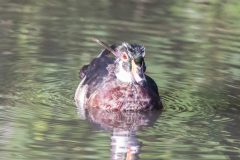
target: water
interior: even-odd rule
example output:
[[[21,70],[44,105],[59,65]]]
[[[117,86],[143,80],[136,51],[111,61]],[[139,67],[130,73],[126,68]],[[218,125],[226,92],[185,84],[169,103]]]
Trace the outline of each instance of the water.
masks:
[[[182,160],[236,160],[240,159],[240,57],[240,27],[239,8],[240,4],[239,0],[190,0],[180,1],[176,0],[160,1],[155,0],[143,1],[113,1],[107,0],[95,1],[91,0],[85,1],[67,0],[35,1],[27,0],[23,1],[1,0],[0,5],[0,153],[0,159],[8,160],[73,159],[112,159],[116,150],[115,145],[119,135],[122,142],[127,142],[122,146],[124,151],[124,145],[132,145],[136,150],[135,156],[141,159]],[[144,44],[146,48],[146,58],[147,72],[157,83],[165,104],[165,110],[159,115],[111,115],[118,117],[119,125],[114,126],[116,119],[112,119],[111,124],[104,122],[101,118],[102,112],[97,116],[92,116],[93,120],[85,120],[80,117],[73,101],[74,92],[79,82],[78,73],[80,67],[87,63],[103,49],[91,40],[92,36],[110,43],[126,41]],[[124,125],[123,116],[135,125],[133,131],[129,131],[129,127],[119,129],[120,124]],[[154,121],[150,117],[155,117]]]

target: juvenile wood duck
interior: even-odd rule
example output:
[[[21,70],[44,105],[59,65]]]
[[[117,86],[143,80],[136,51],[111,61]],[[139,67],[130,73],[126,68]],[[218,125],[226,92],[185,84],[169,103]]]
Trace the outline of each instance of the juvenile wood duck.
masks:
[[[163,107],[158,91],[158,88],[154,80],[145,74],[146,68],[144,60],[145,53],[145,49],[143,45],[135,44],[131,44],[124,42],[119,45],[113,45],[109,47],[103,42],[97,41],[101,44],[106,48],[95,58],[89,64],[82,67],[80,71],[80,78],[81,80],[75,94],[75,99],[77,106],[86,109],[93,107],[105,110],[112,111],[145,111],[155,109],[153,108],[160,109]],[[112,58],[111,53],[115,54]]]

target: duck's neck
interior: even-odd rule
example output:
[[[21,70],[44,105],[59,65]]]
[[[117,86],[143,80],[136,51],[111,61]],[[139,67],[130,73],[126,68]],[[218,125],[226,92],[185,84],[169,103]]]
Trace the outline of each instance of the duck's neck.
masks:
[[[129,70],[129,72],[124,69],[123,66],[123,62],[121,61],[117,63],[116,68],[115,74],[118,80],[120,80],[122,82],[129,83],[133,82],[133,78],[131,73]]]

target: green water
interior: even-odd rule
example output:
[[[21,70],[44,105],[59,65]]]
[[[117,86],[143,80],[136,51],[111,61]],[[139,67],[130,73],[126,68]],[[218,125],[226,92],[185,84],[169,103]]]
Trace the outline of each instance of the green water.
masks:
[[[165,104],[165,109],[151,126],[146,126],[134,132],[135,139],[142,144],[137,158],[151,160],[240,160],[240,34],[240,0],[135,0],[130,1],[90,0],[86,1],[68,0],[38,0],[0,0],[0,160],[39,160],[112,159],[111,138],[115,133],[81,118],[74,104],[73,98],[75,90],[79,82],[78,75],[79,68],[87,63],[99,53],[102,48],[91,40],[92,36],[110,43],[126,41],[144,44],[146,48],[146,58],[147,72],[157,83]]]

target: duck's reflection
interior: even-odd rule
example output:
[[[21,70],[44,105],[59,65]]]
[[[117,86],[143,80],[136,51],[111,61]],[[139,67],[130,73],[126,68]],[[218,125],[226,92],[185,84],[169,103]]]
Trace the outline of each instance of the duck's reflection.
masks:
[[[111,148],[112,160],[124,160],[122,159],[131,160],[135,160],[139,159],[138,154],[139,156],[141,146],[141,142],[139,142],[134,131],[123,131],[115,130],[114,128],[111,138]]]
[[[153,126],[154,122],[156,121],[160,114],[160,111],[156,110],[152,111],[149,111],[145,113],[137,112],[109,112],[102,110],[94,108],[91,108],[93,109],[86,110],[84,114],[86,115],[84,115],[92,124],[97,125],[104,129],[112,132],[111,139],[111,159],[114,160],[135,160],[139,159],[139,156],[142,144],[137,138],[136,134],[137,130],[138,130],[145,127]]]

